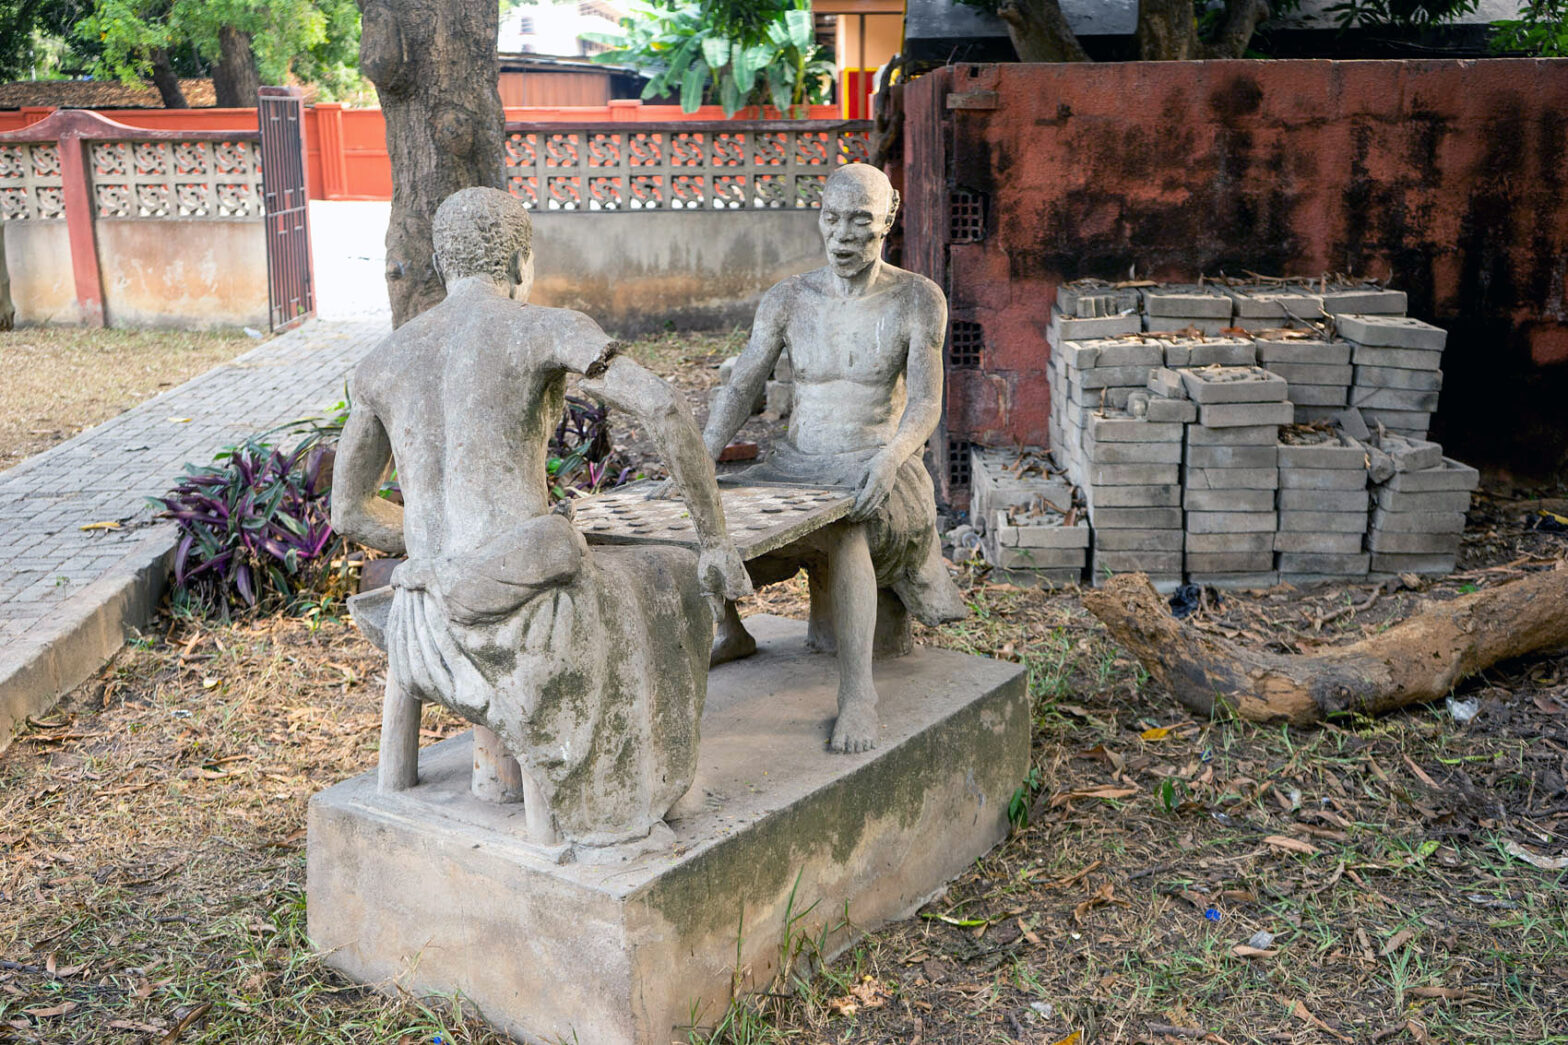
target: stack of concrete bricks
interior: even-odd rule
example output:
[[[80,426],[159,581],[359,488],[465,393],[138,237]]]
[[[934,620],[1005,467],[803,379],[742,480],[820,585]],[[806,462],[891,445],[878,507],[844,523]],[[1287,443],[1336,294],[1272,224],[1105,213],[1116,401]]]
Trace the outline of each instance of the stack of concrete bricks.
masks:
[[[1441,357],[1447,339],[1445,330],[1405,316],[1348,314],[1335,317],[1337,333],[1351,344],[1355,375],[1349,405],[1359,408],[1368,423],[1381,422],[1387,430],[1424,440],[1437,405],[1442,384]]]
[[[1094,535],[1091,569],[1096,583],[1113,574],[1143,570],[1157,586],[1174,587],[1181,582],[1183,567],[1183,521],[1180,480],[1184,424],[1176,421],[1158,422],[1121,411],[1103,411],[1089,417],[1083,435],[1082,451],[1086,470],[1082,489]]]
[[[1052,397],[1048,431],[1054,447],[1063,448],[1068,438],[1076,445],[1078,431],[1082,429],[1087,405],[1100,406],[1106,395],[1085,395],[1080,377],[1078,401],[1072,398],[1066,344],[1121,336],[1138,332],[1140,328],[1137,290],[1118,290],[1110,284],[1096,280],[1079,280],[1059,288],[1047,330],[1047,341],[1049,348]]]
[[[1232,325],[1233,299],[1213,285],[1174,284],[1142,288],[1143,329],[1147,331],[1175,331],[1194,330],[1206,336],[1217,336]]]
[[[1356,441],[1325,429],[1290,429],[1282,432],[1278,449],[1279,487],[1277,504],[1279,525],[1274,544],[1281,580],[1299,583],[1366,576],[1370,560],[1362,545],[1368,522],[1367,449]]]
[[[1358,284],[1325,282],[1316,289],[1316,293],[1322,299],[1324,312],[1333,316],[1349,314],[1356,315],[1385,315],[1404,316],[1407,308],[1407,295],[1401,291],[1387,289],[1371,283]]]
[[[1402,453],[1399,440],[1383,439],[1380,445],[1395,460],[1393,474],[1373,487],[1374,506],[1367,541],[1373,574],[1422,573],[1448,573],[1454,569],[1471,495],[1479,481],[1477,470],[1443,457],[1437,444],[1420,441],[1407,442]]]
[[[1125,337],[1063,342],[1053,355],[1053,371],[1056,388],[1061,399],[1060,430],[1054,424],[1051,429],[1058,460],[1073,480],[1083,487],[1092,483],[1089,457],[1083,452],[1083,441],[1092,417],[1098,411],[1123,409],[1132,393],[1145,387],[1149,372],[1162,364],[1165,348],[1159,340],[1136,337]]]
[[[1294,423],[1303,424],[1328,419],[1347,405],[1353,375],[1350,344],[1340,341],[1331,341],[1301,332],[1277,330],[1261,332],[1255,339],[1258,365],[1287,381],[1287,398],[1294,405]]]
[[[1279,425],[1289,423],[1293,411],[1285,397],[1286,381],[1259,368],[1210,366],[1180,372],[1187,395],[1198,405],[1198,422],[1187,426],[1183,478],[1185,518],[1185,568],[1192,581],[1227,586],[1268,586],[1274,584],[1274,539],[1277,528],[1275,498],[1279,483],[1277,450]]]
[[[1091,532],[1085,514],[1074,510],[1074,487],[1053,468],[1043,451],[1008,451],[977,449],[971,451],[972,489],[971,518],[983,521],[982,550],[987,561],[1013,579],[1059,584],[1080,582],[1086,563]]]

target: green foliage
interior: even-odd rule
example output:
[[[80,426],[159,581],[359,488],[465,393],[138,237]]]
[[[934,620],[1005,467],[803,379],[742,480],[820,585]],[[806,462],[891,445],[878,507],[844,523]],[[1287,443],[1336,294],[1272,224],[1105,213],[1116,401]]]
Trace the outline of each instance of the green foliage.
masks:
[[[36,78],[43,79],[86,72],[91,66],[93,54],[80,54],[68,39],[74,26],[84,17],[91,6],[91,0],[0,0],[0,79],[9,80]]]
[[[1480,0],[1342,0],[1324,9],[1342,29],[1356,27],[1422,28],[1445,24],[1474,11]]]
[[[667,6],[645,6],[621,22],[622,34],[585,34],[584,38],[613,48],[595,57],[596,62],[632,66],[649,77],[643,99],[677,97],[684,112],[693,112],[706,100],[718,102],[729,117],[744,107],[770,104],[787,116],[802,106],[826,101],[835,71],[826,49],[816,44],[809,0],[771,0],[746,4],[735,0],[670,0]]]
[[[1033,799],[1042,787],[1042,778],[1038,767],[1031,767],[1022,783],[1010,798],[1007,810],[1007,816],[1013,831],[1021,831],[1028,827]]]
[[[353,0],[96,0],[92,13],[78,24],[76,38],[100,49],[94,73],[130,81],[144,79],[151,74],[151,57],[156,50],[189,47],[210,64],[220,57],[219,31],[226,26],[248,34],[263,83],[285,83],[292,77],[322,85],[327,97],[358,87],[357,60],[360,15]]]
[[[1532,0],[1520,10],[1520,19],[1493,22],[1495,33],[1492,42],[1493,49],[1503,52],[1524,52],[1543,56],[1562,57],[1568,56],[1568,0]]]

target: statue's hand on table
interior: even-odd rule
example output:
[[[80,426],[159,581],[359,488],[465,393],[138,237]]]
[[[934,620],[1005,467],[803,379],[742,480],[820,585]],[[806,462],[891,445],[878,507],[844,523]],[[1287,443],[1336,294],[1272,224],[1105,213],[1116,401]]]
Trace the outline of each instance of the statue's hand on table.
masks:
[[[703,594],[723,598],[732,601],[742,598],[752,593],[753,589],[744,561],[733,541],[726,538],[722,542],[706,547],[701,551],[698,562],[699,585]]]
[[[897,478],[900,464],[885,453],[878,453],[867,463],[866,470],[856,488],[855,501],[847,517],[852,521],[862,522],[871,518],[886,502],[890,496]]]

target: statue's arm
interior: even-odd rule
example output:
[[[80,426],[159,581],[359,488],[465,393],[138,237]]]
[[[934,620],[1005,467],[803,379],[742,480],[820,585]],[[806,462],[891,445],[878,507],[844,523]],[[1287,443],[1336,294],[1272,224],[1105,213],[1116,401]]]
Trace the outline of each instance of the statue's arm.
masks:
[[[910,311],[909,343],[906,373],[906,406],[897,429],[885,452],[900,465],[911,456],[920,454],[941,420],[943,389],[943,371],[941,354],[947,323],[947,303],[940,291],[927,281],[921,280],[912,288],[913,306]]]
[[[713,403],[703,437],[708,456],[716,460],[750,416],[751,409],[778,361],[785,344],[785,331],[788,314],[786,284],[779,284],[769,290],[760,302],[748,344],[736,361],[730,381],[720,390]]]
[[[346,537],[392,555],[404,555],[403,507],[378,496],[380,484],[392,457],[390,440],[381,421],[361,398],[353,407],[339,442],[334,463],[331,506],[331,520],[334,530]]]
[[[886,446],[871,459],[857,487],[855,503],[848,517],[862,522],[872,517],[889,498],[903,463],[919,454],[941,419],[943,378],[941,351],[946,329],[946,302],[940,291],[928,281],[919,279],[910,290],[908,345],[905,369],[906,405],[895,433]]]
[[[580,386],[587,393],[637,417],[655,441],[663,459],[681,491],[702,549],[698,572],[705,591],[736,600],[752,590],[743,563],[727,533],[713,462],[705,452],[701,435],[687,405],[672,387],[631,359],[616,354],[615,346],[592,321],[583,316],[580,329],[563,351],[562,366],[585,377]]]

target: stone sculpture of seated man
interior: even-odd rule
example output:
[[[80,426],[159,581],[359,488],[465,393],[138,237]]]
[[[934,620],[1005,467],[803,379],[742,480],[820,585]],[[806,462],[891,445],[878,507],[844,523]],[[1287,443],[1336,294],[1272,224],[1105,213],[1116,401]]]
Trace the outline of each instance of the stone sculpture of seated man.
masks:
[[[808,570],[812,605],[810,640],[819,649],[836,649],[840,672],[837,719],[829,742],[834,751],[859,752],[876,745],[877,722],[872,670],[873,652],[908,652],[908,613],[929,624],[963,618],[967,610],[944,565],[935,526],[934,488],[920,455],[940,419],[946,303],[941,290],[929,280],[881,261],[883,243],[895,217],[899,196],[880,169],[853,163],[837,169],[824,188],[819,220],[829,264],[771,287],[760,302],[749,343],[735,364],[732,378],[716,399],[703,437],[708,451],[716,459],[743,424],[781,353],[787,352],[795,371],[788,437],[745,476],[761,480],[852,486],[857,500],[847,520],[748,565],[753,582],[766,585]],[[713,656],[714,664],[754,653],[756,646],[730,602],[721,613]]]
[[[592,320],[578,312],[524,305],[532,281],[531,222],[522,204],[498,189],[467,189],[444,200],[433,219],[434,254],[447,288],[446,300],[397,329],[354,371],[351,412],[337,453],[333,488],[333,523],[343,534],[408,560],[396,569],[385,637],[389,657],[379,775],[382,790],[403,790],[416,784],[420,702],[435,700],[476,724],[476,776],[487,758],[501,790],[520,789],[529,839],[542,844],[606,845],[646,836],[690,786],[694,775],[714,616],[706,595],[740,597],[750,590],[744,566],[726,532],[713,469],[689,411],[672,388],[624,356]],[[567,375],[584,374],[583,389],[636,416],[658,442],[701,538],[701,555],[675,547],[589,549],[567,514],[550,509],[546,472],[547,442],[561,415]],[[395,460],[403,507],[376,496],[387,468]]]

